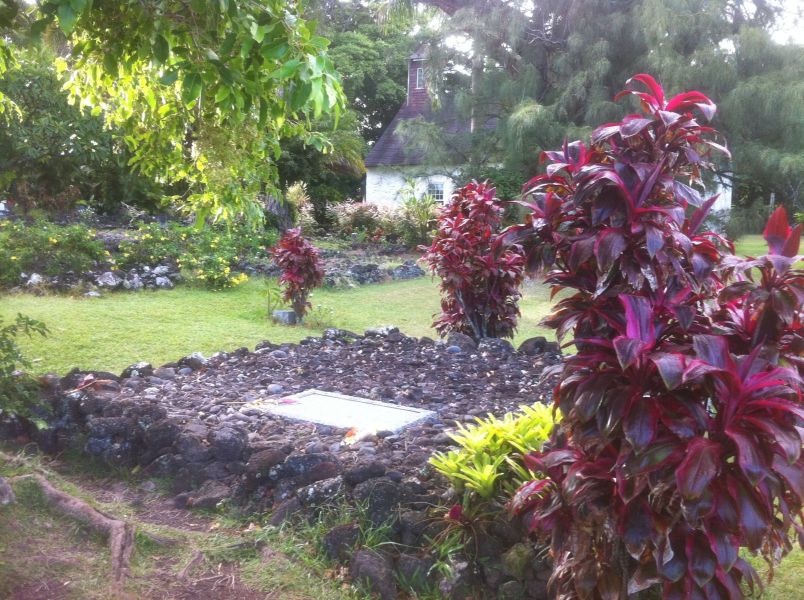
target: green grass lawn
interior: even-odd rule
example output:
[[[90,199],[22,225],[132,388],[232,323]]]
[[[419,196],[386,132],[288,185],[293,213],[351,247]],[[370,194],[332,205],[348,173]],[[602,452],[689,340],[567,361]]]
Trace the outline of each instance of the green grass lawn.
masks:
[[[34,362],[34,371],[63,373],[75,366],[87,369],[119,371],[140,359],[159,365],[197,350],[207,355],[219,350],[230,350],[243,346],[253,347],[258,341],[293,342],[332,326],[360,332],[369,327],[393,324],[409,335],[436,337],[431,325],[433,315],[439,311],[438,285],[428,277],[416,280],[365,286],[348,290],[318,290],[311,301],[318,307],[319,322],[302,327],[275,326],[268,318],[263,280],[253,280],[235,289],[219,292],[183,287],[168,291],[106,294],[102,299],[53,295],[38,297],[25,294],[0,296],[0,318],[9,319],[19,312],[45,322],[51,331],[49,338],[22,341],[23,350]],[[550,303],[546,289],[538,284],[528,283],[521,303],[522,315],[515,343],[534,335],[552,335],[537,324],[549,311]],[[765,247],[761,235],[752,235],[740,239],[736,247],[741,254],[762,254]]]
[[[73,367],[119,372],[128,365],[143,359],[158,366],[198,350],[205,354],[247,346],[251,348],[259,341],[292,342],[320,333],[327,326],[340,327],[362,333],[367,327],[395,325],[408,335],[436,337],[430,326],[433,314],[440,308],[437,284],[426,277],[417,280],[365,286],[348,290],[319,290],[314,293],[312,301],[322,322],[300,327],[275,326],[267,317],[264,280],[254,279],[232,290],[218,292],[182,287],[167,291],[121,292],[94,298],[58,296],[7,295],[0,297],[0,318],[9,319],[19,312],[46,323],[51,332],[50,337],[21,340],[24,351],[34,362],[34,371],[63,373]],[[515,342],[536,335],[551,335],[537,324],[550,308],[544,287],[528,284],[521,307],[523,315]]]
[[[760,234],[753,234],[741,237],[735,243],[735,252],[740,255],[757,257],[768,253],[767,243]]]
[[[785,557],[780,565],[774,568],[774,574],[771,584],[766,586],[765,593],[761,595],[760,600],[797,600],[804,597],[804,554],[793,541],[794,549],[789,555]],[[759,573],[763,583],[767,582],[768,567],[766,563],[758,558],[750,557],[750,561]]]

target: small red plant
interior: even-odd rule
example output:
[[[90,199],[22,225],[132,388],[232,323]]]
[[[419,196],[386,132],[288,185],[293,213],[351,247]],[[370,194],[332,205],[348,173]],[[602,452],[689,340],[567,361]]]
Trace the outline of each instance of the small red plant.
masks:
[[[512,337],[519,314],[518,301],[520,297],[519,288],[524,274],[524,259],[520,245],[509,245],[501,232],[503,204],[496,196],[494,188],[484,183],[473,182],[455,192],[451,200],[441,211],[437,220],[437,231],[431,246],[427,249],[423,259],[427,262],[432,273],[441,279],[441,314],[433,324],[442,336],[452,331],[468,334],[477,340],[486,337]]]
[[[774,213],[765,231],[769,255],[746,259],[734,257],[731,243],[715,233],[698,231],[715,198],[704,199],[698,189],[711,150],[726,150],[712,140],[713,130],[697,120],[712,118],[716,106],[700,92],[688,92],[666,101],[661,86],[647,74],[634,77],[647,91],[626,90],[640,100],[642,111],[596,129],[588,146],[578,141],[544,156],[551,161],[544,174],[525,185],[532,213],[518,231],[531,236],[530,263],[543,269],[554,291],[572,289],[546,321],[562,339],[568,334],[578,353],[565,359],[553,401],[564,417],[548,448],[526,457],[529,467],[545,477],[522,486],[510,503],[532,531],[548,539],[555,566],[551,582],[555,597],[565,599],[622,599],[657,586],[665,599],[736,600],[761,583],[753,567],[740,556],[741,547],[762,555],[771,566],[790,550],[793,530],[803,545],[804,460],[801,454],[804,413],[801,396],[804,271],[795,269],[801,228],[790,229],[783,208]]]
[[[299,319],[303,318],[310,306],[308,299],[310,292],[323,282],[324,273],[318,250],[307,240],[301,235],[300,228],[287,230],[276,246],[271,251],[275,264],[282,270],[279,281],[283,286],[283,299],[290,304]]]

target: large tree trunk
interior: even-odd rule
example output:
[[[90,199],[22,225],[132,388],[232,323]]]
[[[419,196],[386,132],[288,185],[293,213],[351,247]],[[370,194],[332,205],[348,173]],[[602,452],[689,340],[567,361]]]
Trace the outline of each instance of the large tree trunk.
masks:
[[[473,134],[483,124],[479,122],[480,117],[477,96],[480,90],[481,81],[483,72],[483,50],[479,39],[476,34],[473,39],[473,48],[471,78],[471,91],[472,101],[470,123],[470,130]]]

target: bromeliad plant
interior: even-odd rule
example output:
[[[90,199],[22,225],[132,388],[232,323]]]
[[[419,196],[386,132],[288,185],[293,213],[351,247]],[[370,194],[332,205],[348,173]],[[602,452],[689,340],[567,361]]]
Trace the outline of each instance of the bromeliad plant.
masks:
[[[448,479],[458,493],[463,493],[463,511],[473,513],[476,505],[513,493],[519,485],[530,479],[532,475],[522,463],[522,456],[534,448],[540,448],[548,438],[554,426],[553,411],[545,404],[537,403],[531,406],[522,406],[517,413],[508,413],[501,418],[490,415],[486,419],[476,418],[476,424],[458,426],[457,432],[448,434],[459,447],[455,450],[434,453],[429,462],[438,471]]]
[[[283,299],[290,304],[300,321],[311,306],[308,300],[311,291],[322,284],[324,273],[318,250],[307,240],[301,234],[300,229],[289,229],[271,251],[276,264],[281,270],[279,281],[283,288]]]
[[[519,313],[518,303],[525,262],[520,245],[508,243],[501,233],[503,204],[496,196],[494,188],[484,183],[472,182],[457,191],[438,216],[436,233],[431,246],[427,248],[423,260],[427,262],[432,273],[441,279],[441,314],[433,324],[442,336],[454,331],[469,335],[477,340],[486,337],[513,337]]]
[[[755,571],[740,555],[741,548],[760,554],[772,565],[790,550],[793,530],[803,544],[802,503],[804,496],[804,460],[801,455],[804,414],[801,395],[803,271],[794,268],[802,227],[790,228],[782,208],[772,216],[765,232],[770,254],[754,259],[734,258],[732,244],[715,233],[698,231],[715,198],[704,199],[698,190],[712,150],[726,151],[712,140],[713,130],[698,121],[712,118],[716,106],[700,92],[689,92],[667,100],[660,85],[647,74],[632,79],[646,86],[647,92],[625,91],[638,97],[643,112],[596,129],[588,146],[578,141],[544,156],[551,161],[545,173],[525,185],[531,215],[517,231],[533,236],[529,264],[547,270],[546,280],[555,290],[572,289],[547,320],[561,338],[569,335],[578,353],[566,359],[553,398],[564,419],[544,451],[530,454],[526,464],[545,478],[523,484],[509,505],[533,531],[549,540],[554,562],[553,591],[561,599],[624,599],[643,590],[659,588],[665,599],[739,599],[760,583]]]
[[[449,434],[458,447],[453,450],[435,453],[428,461],[436,470],[447,478],[461,500],[446,511],[446,528],[434,539],[434,545],[441,555],[445,548],[459,549],[467,556],[476,557],[480,540],[489,535],[489,527],[504,513],[503,504],[519,486],[535,477],[522,460],[528,451],[542,446],[555,426],[553,410],[542,402],[529,406],[522,406],[519,411],[507,414],[501,418],[490,415],[485,419],[477,418],[475,424],[458,426],[457,431]]]

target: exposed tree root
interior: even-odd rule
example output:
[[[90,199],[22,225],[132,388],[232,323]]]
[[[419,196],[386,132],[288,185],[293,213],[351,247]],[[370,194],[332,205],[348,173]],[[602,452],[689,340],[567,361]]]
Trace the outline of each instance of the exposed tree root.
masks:
[[[189,573],[197,566],[204,561],[204,553],[198,550],[193,557],[188,563],[181,571],[179,574],[180,578],[184,579],[188,578]]]
[[[57,511],[82,523],[106,537],[110,547],[113,583],[119,590],[129,571],[130,559],[134,548],[135,536],[135,527],[131,524],[107,515],[79,499],[55,488],[47,479],[48,473],[39,466],[31,464],[23,458],[0,452],[0,459],[8,463],[25,467],[36,472],[9,478],[9,482],[28,480],[34,481],[39,487],[46,501]]]
[[[52,486],[46,478],[38,474],[30,474],[13,477],[11,481],[32,480],[38,484],[46,500],[58,511],[83,523],[108,538],[111,556],[113,583],[119,588],[128,574],[131,555],[134,548],[135,530],[133,525],[124,521],[113,518],[99,511],[83,501],[59,490]]]

